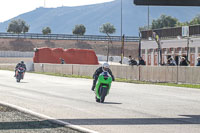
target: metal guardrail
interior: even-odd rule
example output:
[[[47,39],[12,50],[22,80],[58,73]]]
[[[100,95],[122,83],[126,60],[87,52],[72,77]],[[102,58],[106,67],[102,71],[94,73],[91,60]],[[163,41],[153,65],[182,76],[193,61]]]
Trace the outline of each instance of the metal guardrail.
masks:
[[[25,58],[29,57],[33,57],[34,56],[34,52],[27,52],[13,51],[0,51],[0,57],[27,57]]]
[[[0,33],[0,38],[21,38],[36,39],[40,39],[57,40],[81,40],[98,41],[108,41],[110,40],[108,36],[92,35],[87,35],[81,36],[65,34],[50,34],[46,35],[33,33],[17,34],[9,33]],[[125,37],[124,41],[127,42],[137,42],[139,41],[139,37],[129,36],[125,36]],[[112,42],[113,41],[121,41],[121,36],[110,36]]]

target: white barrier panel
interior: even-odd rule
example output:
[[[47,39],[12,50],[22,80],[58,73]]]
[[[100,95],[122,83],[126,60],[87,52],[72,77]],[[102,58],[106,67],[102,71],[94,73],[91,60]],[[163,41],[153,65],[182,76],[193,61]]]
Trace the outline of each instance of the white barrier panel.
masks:
[[[139,72],[140,67],[138,66],[127,66],[126,69],[126,79],[133,80],[139,80],[140,76],[139,78],[140,75],[139,74],[140,70]]]
[[[132,80],[150,81],[155,82],[167,82],[176,83],[178,82],[183,83],[187,83],[200,84],[200,67],[192,67],[162,66],[134,66],[127,66],[111,65],[111,69],[115,78],[120,78]],[[36,64],[35,63],[34,68],[36,72],[41,72],[60,73],[70,75],[90,76],[91,78],[95,70],[100,66],[98,65],[92,65],[64,64]]]
[[[92,77],[95,71],[99,66],[97,65],[80,65],[79,70],[79,75],[82,76],[88,76]],[[74,71],[74,73],[75,73],[75,72]]]
[[[169,67],[167,66],[165,67],[166,70],[165,70],[165,82],[176,82],[176,80],[175,80],[176,78],[175,77],[173,79],[174,73],[173,70],[177,70],[177,67]],[[175,71],[176,72],[176,71]],[[173,80],[174,79],[174,80]]]
[[[182,83],[186,83],[186,75],[185,77],[186,73],[186,67],[178,67],[178,82]],[[192,73],[191,72],[191,74],[192,74]]]
[[[34,71],[37,72],[44,72],[44,64],[34,63]]]
[[[9,63],[4,63],[6,64],[2,63],[4,64],[0,64],[0,69],[13,70],[14,70],[17,64],[18,63],[11,63],[13,64]],[[34,71],[34,64],[31,62],[27,62],[25,63],[26,65],[26,71]]]
[[[13,70],[14,71],[16,64],[0,64],[0,69],[7,70]]]
[[[190,76],[192,76],[192,83],[196,84],[200,84],[200,71],[199,67],[193,67],[192,69],[192,73],[194,73]]]

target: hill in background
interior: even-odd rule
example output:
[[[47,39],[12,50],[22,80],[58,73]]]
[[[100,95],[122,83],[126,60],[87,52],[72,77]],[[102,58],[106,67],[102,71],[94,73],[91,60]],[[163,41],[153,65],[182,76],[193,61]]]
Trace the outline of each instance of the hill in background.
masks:
[[[29,33],[41,33],[42,28],[48,26],[52,29],[52,34],[72,34],[72,30],[76,24],[81,24],[85,25],[86,29],[86,35],[103,35],[99,32],[99,28],[103,23],[109,22],[113,24],[116,28],[116,33],[112,35],[120,35],[121,30],[121,20],[120,16],[121,10],[121,0],[115,0],[115,1],[98,4],[84,6],[70,7],[46,8],[41,7],[34,10],[30,12],[24,13],[12,19],[20,18],[26,21],[26,22],[30,27]],[[123,34],[130,36],[138,36],[138,29],[142,26],[147,25],[147,6],[136,6],[133,4],[133,0],[123,0]],[[160,7],[150,6],[150,21],[158,18],[162,14],[169,15],[178,18],[180,22],[189,21],[199,13],[200,13],[200,9],[197,7]],[[7,29],[8,23],[13,19],[0,23],[0,32],[6,32],[6,27]]]

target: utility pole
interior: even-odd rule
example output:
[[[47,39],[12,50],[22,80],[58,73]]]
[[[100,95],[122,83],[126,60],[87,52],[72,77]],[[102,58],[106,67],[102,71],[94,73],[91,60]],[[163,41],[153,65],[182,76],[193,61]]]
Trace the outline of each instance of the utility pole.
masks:
[[[121,55],[122,53],[122,57],[124,57],[124,43],[125,35],[123,33],[122,40],[122,50],[121,48],[122,52]],[[123,58],[122,59],[121,61],[123,61]],[[122,62],[121,63],[122,65]]]
[[[189,52],[189,43],[190,39],[191,38],[187,37],[187,54],[186,59],[188,62]]]
[[[162,51],[161,47],[160,38],[158,34],[154,32],[153,31],[153,36],[158,46],[158,65],[162,65]]]
[[[44,7],[46,7],[46,0],[44,0]]]
[[[62,1],[62,8],[64,5],[64,1]]]
[[[121,38],[122,36],[122,0],[121,1]]]
[[[138,60],[141,56],[141,32],[139,32],[139,47],[138,56]]]
[[[149,4],[148,6],[148,31],[149,29]]]
[[[121,1],[121,36],[120,34],[121,38],[121,44],[122,42],[121,52],[121,63],[120,61],[121,65],[123,60],[124,54],[122,53],[124,53],[123,49],[124,45],[123,47],[124,43],[123,45],[124,41],[123,43],[122,32],[122,0]]]

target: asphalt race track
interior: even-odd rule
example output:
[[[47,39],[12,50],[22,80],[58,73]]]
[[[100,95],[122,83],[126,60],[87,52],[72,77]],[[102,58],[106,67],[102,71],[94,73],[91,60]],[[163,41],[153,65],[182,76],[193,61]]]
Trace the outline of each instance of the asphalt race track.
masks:
[[[14,72],[8,71],[0,70],[0,102],[4,102],[16,105],[60,120],[92,130],[103,133],[155,133],[200,133],[200,89],[183,88],[163,86],[136,84],[113,82],[110,93],[106,98],[104,104],[98,103],[95,102],[94,92],[91,91],[92,80],[88,79],[81,79],[60,77],[29,73],[26,73],[25,78],[22,82],[17,83],[14,77]]]

